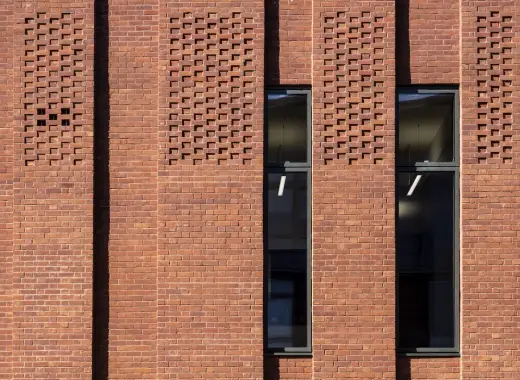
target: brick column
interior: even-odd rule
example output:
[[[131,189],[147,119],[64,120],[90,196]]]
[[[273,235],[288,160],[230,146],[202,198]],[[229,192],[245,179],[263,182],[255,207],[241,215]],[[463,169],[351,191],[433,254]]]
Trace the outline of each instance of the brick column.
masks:
[[[110,97],[109,165],[110,177],[109,297],[110,301],[109,320],[109,379],[157,379],[157,184],[157,116],[158,94],[157,88],[158,68],[158,0],[109,0],[109,75]]]
[[[12,279],[13,249],[13,126],[14,122],[13,117],[14,106],[13,99],[13,76],[14,72],[13,61],[13,54],[14,36],[13,25],[14,5],[11,0],[1,0],[0,5],[0,85],[2,89],[0,93],[0,144],[2,148],[0,152],[0,278],[0,377],[6,379],[12,379],[12,363],[13,315],[12,311],[13,305]]]
[[[228,1],[225,6],[214,6],[215,2],[161,1],[160,99],[158,253],[158,370],[160,379],[261,379],[263,355],[262,336],[262,228],[263,68],[264,24],[263,1]]]
[[[394,106],[395,72],[394,68],[395,18],[394,1],[368,1],[362,3],[320,0],[314,0],[313,57],[314,152],[313,161],[313,343],[314,379],[395,379],[395,327],[394,166]]]
[[[462,341],[462,379],[516,379],[520,374],[520,327],[518,313],[518,300],[520,296],[520,267],[518,238],[520,234],[520,165],[520,146],[518,137],[520,133],[520,64],[518,59],[520,52],[520,11],[517,1],[494,1],[463,0],[461,4],[462,18],[462,80],[461,91],[462,121],[461,212],[462,249],[461,253],[462,265]]]
[[[12,132],[14,137],[13,164],[13,231],[14,247],[12,268],[13,320],[12,350],[13,364],[12,379],[91,379],[92,261],[92,187],[93,75],[93,1],[69,2],[65,7],[63,1],[15,1],[11,26],[14,30],[14,123]]]

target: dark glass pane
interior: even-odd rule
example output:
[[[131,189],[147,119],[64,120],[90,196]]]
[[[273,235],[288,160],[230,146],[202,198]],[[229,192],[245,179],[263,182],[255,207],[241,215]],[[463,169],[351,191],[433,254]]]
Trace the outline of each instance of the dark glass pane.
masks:
[[[307,162],[307,156],[307,95],[303,94],[291,95],[273,92],[268,94],[267,120],[268,152],[268,163]]]
[[[268,330],[268,348],[303,347],[307,346],[307,173],[270,173],[268,177],[269,188],[268,193],[268,237],[267,241],[268,255],[268,303],[267,308]]]
[[[399,165],[412,165],[418,162],[452,162],[454,158],[454,94],[447,93],[429,94],[421,94],[399,93],[398,98],[399,103],[398,124],[398,134],[399,138],[398,145],[397,160]]]
[[[399,281],[399,343],[401,348],[430,347],[454,347],[455,337],[454,282],[454,175],[450,172],[399,173],[398,186],[397,258]]]

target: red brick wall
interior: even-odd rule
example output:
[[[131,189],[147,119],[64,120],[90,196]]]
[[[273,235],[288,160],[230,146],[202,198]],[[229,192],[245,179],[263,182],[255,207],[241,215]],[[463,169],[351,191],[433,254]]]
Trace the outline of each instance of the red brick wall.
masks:
[[[514,0],[480,0],[446,1],[409,0],[348,3],[332,0],[286,1],[235,0],[221,6],[213,1],[108,0],[108,82],[109,148],[107,188],[108,211],[109,269],[109,331],[109,355],[94,347],[99,366],[109,368],[109,379],[355,379],[445,380],[516,379],[520,376],[518,302],[520,294],[518,253],[520,181],[518,134],[520,9]],[[94,1],[0,0],[0,146],[0,377],[8,379],[90,379],[92,375],[93,95]],[[461,358],[395,358],[394,139],[394,94],[397,71],[397,84],[459,84],[461,92]],[[263,357],[262,280],[263,84],[313,85],[313,357]],[[264,77],[264,30],[268,57]]]
[[[445,358],[441,357],[435,358],[420,358],[398,357],[396,366],[396,380],[456,380],[461,379],[460,364],[460,358],[456,357],[452,358]]]
[[[13,331],[13,294],[12,290],[13,252],[13,160],[13,124],[14,104],[13,91],[14,83],[13,79],[14,69],[13,62],[14,32],[13,27],[14,5],[11,0],[1,0],[0,5],[0,97],[0,145],[2,149],[0,153],[0,253],[0,302],[0,378],[12,379]]]
[[[160,54],[160,95],[158,206],[158,376],[162,379],[261,379],[263,371],[262,310],[263,253],[262,246],[263,117],[264,8],[262,0],[228,2],[226,7],[215,7],[192,1],[166,1],[161,3],[160,18],[162,34]]]
[[[266,357],[264,362],[265,368],[265,373],[264,380],[299,380],[312,379],[313,373],[313,358],[287,357],[272,357]]]
[[[93,72],[93,4],[89,1],[77,1],[64,8],[61,1],[15,1],[12,17],[9,21],[14,34],[12,55],[14,59],[12,95],[14,111],[11,137],[14,143],[12,150],[7,146],[12,155],[13,198],[12,308],[12,378],[65,379],[90,379],[91,366],[92,278],[92,190]]]
[[[520,33],[518,25],[520,13],[517,1],[477,1],[462,1],[462,81],[461,85],[462,109],[462,253],[462,371],[463,379],[514,379],[520,376],[520,326],[518,316],[518,299],[520,294],[518,250],[519,223],[520,170],[518,165],[520,158],[520,147],[518,140],[520,113],[519,102],[520,70],[519,53]]]
[[[110,213],[109,262],[110,269],[109,379],[157,379],[157,194],[158,158],[157,154],[158,138],[158,41],[159,37],[157,1],[129,0],[109,0],[109,26],[110,148]]]
[[[396,5],[396,33],[397,81],[399,85],[416,84],[458,84],[460,80],[460,6],[458,0],[397,0]]]
[[[267,85],[310,85],[312,80],[312,0],[269,0],[265,2],[266,22],[266,52],[267,58],[265,79]]]
[[[313,111],[314,123],[313,160],[313,379],[391,379],[395,378],[394,225],[394,43],[395,39],[394,18],[394,1],[377,1],[346,5],[339,1],[315,0],[314,4]]]

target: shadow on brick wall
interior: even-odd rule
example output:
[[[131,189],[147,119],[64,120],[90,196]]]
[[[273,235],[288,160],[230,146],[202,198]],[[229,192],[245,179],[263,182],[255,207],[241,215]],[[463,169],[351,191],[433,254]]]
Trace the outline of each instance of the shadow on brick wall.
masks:
[[[94,10],[95,14],[94,49],[94,175],[93,242],[93,282],[92,359],[92,380],[108,380],[108,343],[109,309],[109,256],[108,252],[109,238],[110,203],[109,160],[109,107],[108,56],[109,37],[108,14],[108,0],[95,0]]]
[[[279,380],[280,378],[280,367],[279,358],[275,357],[265,357],[264,360],[264,380]]]
[[[398,85],[407,85],[411,84],[410,50],[410,33],[409,35],[410,0],[397,0],[396,5],[396,79]]]
[[[265,0],[265,39],[266,37],[265,46],[265,85],[276,85],[280,83],[280,63],[279,59],[280,51],[280,37],[279,14],[279,0]]]
[[[408,357],[397,357],[396,364],[396,380],[411,380],[411,367],[410,358]]]

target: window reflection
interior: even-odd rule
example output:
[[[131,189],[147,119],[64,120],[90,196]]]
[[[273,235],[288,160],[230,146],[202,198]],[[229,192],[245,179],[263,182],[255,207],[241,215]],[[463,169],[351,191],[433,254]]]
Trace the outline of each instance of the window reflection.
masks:
[[[269,173],[268,178],[269,185],[268,194],[268,238],[267,242],[268,254],[268,305],[267,309],[268,327],[268,347],[273,348],[296,347],[303,347],[307,345],[307,173]]]
[[[453,347],[455,342],[454,321],[455,316],[454,309],[453,273],[454,257],[454,178],[453,172],[407,173],[401,172],[398,178],[399,201],[398,205],[397,246],[398,253],[397,257],[399,281],[399,342],[401,347]]]
[[[307,96],[298,94],[294,95],[272,93],[268,95],[268,110],[267,114],[268,138],[268,162],[273,163],[296,162],[307,162]]]
[[[454,94],[450,93],[424,94],[399,93],[398,97],[399,103],[399,136],[397,157],[398,165],[412,165],[416,162],[452,162],[454,157]]]

